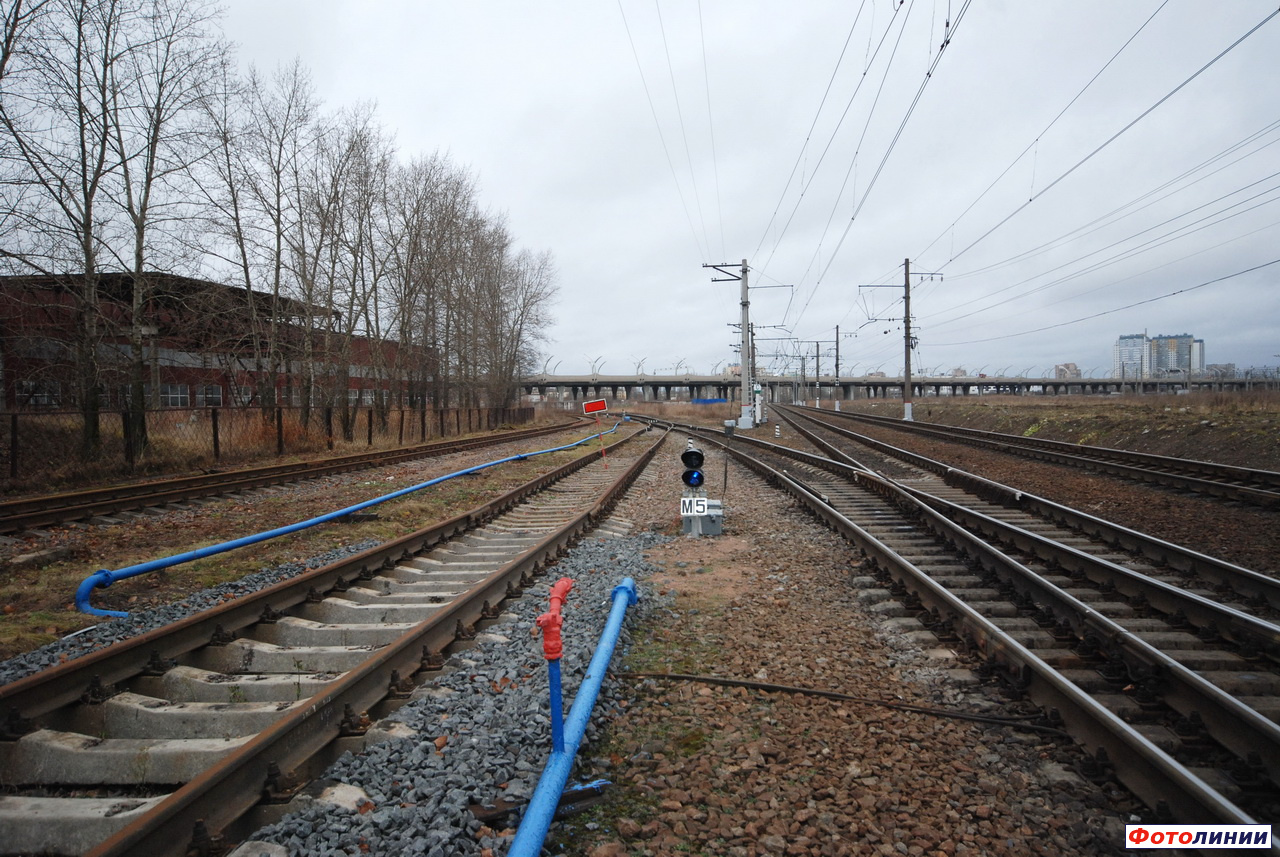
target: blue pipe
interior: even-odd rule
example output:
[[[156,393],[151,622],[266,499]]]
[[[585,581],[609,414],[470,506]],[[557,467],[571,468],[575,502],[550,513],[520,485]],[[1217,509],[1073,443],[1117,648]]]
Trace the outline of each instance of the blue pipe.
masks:
[[[100,570],[86,577],[78,586],[75,596],[76,607],[82,612],[93,615],[126,618],[130,615],[126,612],[100,609],[91,606],[90,599],[94,588],[105,588],[118,581],[264,541],[334,520],[384,502],[395,499],[454,478],[483,470],[507,462],[524,460],[531,457],[570,449],[588,442],[604,434],[619,430],[619,422],[613,428],[605,432],[597,432],[579,441],[570,444],[529,453],[523,453],[468,468],[332,512],[300,522],[226,542],[116,570]]]
[[[538,857],[569,777],[575,755],[584,737],[589,719],[622,628],[626,610],[638,601],[634,579],[627,578],[612,590],[612,608],[598,645],[575,697],[564,728],[564,751],[553,750],[508,851],[508,857]]]
[[[555,658],[548,661],[548,668],[550,699],[550,710],[553,752],[564,752],[564,732],[560,662],[560,658]]]

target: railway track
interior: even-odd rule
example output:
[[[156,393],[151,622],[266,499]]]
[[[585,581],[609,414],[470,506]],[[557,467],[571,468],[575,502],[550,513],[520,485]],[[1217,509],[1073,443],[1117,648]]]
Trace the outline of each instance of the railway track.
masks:
[[[602,518],[653,456],[665,436],[636,431],[598,453],[583,456],[481,507],[288,581],[0,687],[0,712],[6,712],[0,751],[5,793],[0,799],[0,854],[178,855],[211,852],[255,829],[250,812],[264,799],[284,802],[340,752],[361,746],[373,720],[395,709],[415,688],[415,676],[442,668],[447,649],[499,614],[503,600],[517,597],[539,571]]]
[[[1083,468],[1182,490],[1270,508],[1280,508],[1280,473],[1186,459],[949,426],[939,426],[862,414],[782,406],[795,411],[810,412],[828,422],[858,422],[948,441],[957,442],[1052,463]]]
[[[90,520],[122,512],[224,494],[423,458],[433,457],[556,433],[579,424],[567,423],[548,427],[513,431],[462,440],[441,441],[404,448],[336,457],[312,461],[213,472],[171,479],[116,485],[103,488],[10,500],[0,502],[0,534],[17,532],[74,521]]]
[[[725,444],[708,432],[693,429],[803,502],[812,512],[859,547],[873,575],[853,581],[881,611],[926,647],[953,647],[972,654],[1065,729],[1090,755],[1084,774],[1101,780],[1114,775],[1151,808],[1154,820],[1245,824],[1273,818],[1280,807],[1280,709],[1276,701],[1280,685],[1280,626],[1222,602],[1223,583],[1190,588],[1134,556],[1098,555],[1081,548],[1079,534],[1055,532],[1040,521],[1013,521],[1023,513],[959,490],[927,468],[897,463],[904,470],[891,479],[857,464],[742,437]],[[1239,569],[1237,600],[1275,602],[1274,580]]]

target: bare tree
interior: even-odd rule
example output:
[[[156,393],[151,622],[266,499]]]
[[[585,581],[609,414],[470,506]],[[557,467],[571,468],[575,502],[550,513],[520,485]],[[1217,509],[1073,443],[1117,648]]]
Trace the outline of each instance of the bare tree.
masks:
[[[393,142],[367,104],[329,116],[321,112],[306,71],[298,61],[265,77],[253,70],[244,81],[235,74],[228,47],[212,34],[216,0],[11,0],[4,14],[0,61],[0,236],[0,258],[8,270],[61,275],[78,323],[71,350],[78,402],[85,414],[84,451],[96,448],[102,359],[118,353],[128,370],[130,433],[138,453],[144,440],[145,327],[154,273],[212,270],[239,288],[205,290],[202,310],[240,319],[204,347],[222,352],[235,399],[240,371],[252,372],[264,412],[276,404],[281,382],[288,397],[298,390],[307,417],[317,401],[342,407],[344,434],[352,434],[351,388],[371,385],[384,427],[390,405],[509,405],[546,321],[556,275],[550,255],[518,250],[503,218],[481,210],[474,176],[438,154],[399,163]],[[100,280],[108,268],[133,289],[108,301],[123,344],[105,347]]]
[[[549,251],[538,253],[523,249],[504,266],[505,274],[501,292],[502,316],[496,339],[491,342],[492,353],[489,361],[492,402],[499,407],[511,407],[519,397],[519,377],[533,371],[536,358],[536,343],[545,338],[545,332],[551,321],[550,306],[557,292],[555,263]]]
[[[41,9],[45,14],[25,32],[22,70],[10,67],[0,108],[0,129],[8,139],[4,154],[20,167],[29,202],[18,215],[23,220],[24,244],[8,255],[26,269],[51,275],[78,268],[80,274],[64,283],[72,297],[76,323],[73,359],[78,404],[83,417],[81,447],[86,458],[95,455],[100,442],[99,414],[101,407],[99,352],[101,329],[99,274],[106,215],[100,210],[107,185],[120,166],[113,153],[113,106],[117,98],[118,67],[127,62],[129,50],[124,32],[137,16],[140,6],[136,0],[53,0]]]
[[[258,396],[264,411],[275,404],[275,392],[282,366],[282,336],[290,235],[298,230],[298,178],[305,170],[305,159],[309,157],[316,138],[315,118],[317,107],[309,75],[299,61],[278,70],[268,82],[255,72],[251,73],[248,84],[248,111],[247,140],[251,155],[244,162],[248,167],[246,189],[255,206],[260,225],[257,231],[258,264],[270,294],[270,312],[264,328],[265,362],[255,365],[259,388]]]
[[[149,268],[171,270],[180,262],[171,255],[155,266],[158,235],[190,218],[192,195],[186,181],[192,164],[204,155],[201,127],[208,69],[215,68],[227,53],[227,45],[213,38],[209,30],[216,11],[210,0],[156,0],[135,27],[133,48],[127,53],[128,62],[116,66],[112,118],[112,148],[121,168],[114,199],[124,215],[121,246],[114,252],[119,269],[133,272],[129,311],[130,393],[126,404],[133,461],[146,447],[144,322],[152,288]],[[160,390],[153,384],[151,405],[158,406]]]

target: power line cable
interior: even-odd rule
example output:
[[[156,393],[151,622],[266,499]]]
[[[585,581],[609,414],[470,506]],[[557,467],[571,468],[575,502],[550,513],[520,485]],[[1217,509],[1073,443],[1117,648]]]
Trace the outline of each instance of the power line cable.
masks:
[[[1026,331],[981,339],[958,342],[934,343],[935,346],[946,346],[969,345],[1010,339],[1042,332],[1101,317],[1132,308],[1152,303],[1226,281],[1280,263],[1280,259],[1276,259],[1243,270],[1158,296],[1078,318]]]
[[[631,49],[640,75],[642,84],[662,146],[684,213],[699,255],[703,258],[708,258],[708,254],[699,241],[697,231],[695,227],[665,138],[638,54],[621,1],[618,0],[618,6]]]
[[[945,54],[945,50],[966,14],[972,1],[966,0],[952,25],[947,37],[933,61],[892,139],[854,211],[838,243],[820,277],[819,282],[825,276],[848,235],[854,222],[867,200],[922,96],[924,91]]]
[[[715,181],[717,216],[719,224],[720,241],[722,250],[720,258],[726,258],[724,235],[724,222],[716,146],[711,98],[703,21],[701,0],[699,0],[698,7],[700,41],[701,45],[707,108],[708,128],[709,126],[713,166]]]
[[[821,252],[832,223],[838,210],[840,201],[848,184],[849,178],[864,142],[882,95],[899,48],[903,38],[913,5],[904,17],[886,64],[884,71],[880,79],[880,83],[867,115],[849,169],[846,174],[821,235],[800,280],[807,280],[815,265],[820,263]],[[871,63],[875,61],[888,38],[895,20],[900,5],[895,8],[895,15],[890,20],[871,58]],[[795,321],[797,324],[807,309],[821,283],[820,276],[812,288]],[[867,71],[865,70],[853,95],[846,106],[845,112],[841,117],[841,125],[846,117],[854,99],[867,79]],[[835,138],[834,131],[823,154],[824,158]],[[798,209],[801,200],[798,200],[788,221],[788,225]],[[817,168],[809,179],[810,183],[816,179]],[[775,243],[774,252],[779,246]]]
[[[1164,96],[1148,108],[1049,184],[959,252],[951,257],[951,261],[958,259],[997,230],[1002,226],[1072,174],[1184,88],[1251,36],[1280,13],[1279,8],[1268,15],[1260,22]]]
[[[765,264],[771,261],[796,214],[809,188],[817,179],[819,171],[836,139],[840,130],[865,82],[870,68],[879,56],[887,41],[901,5],[894,6],[894,12],[869,58],[857,85],[847,101],[845,108],[830,135],[824,148],[800,193],[786,223],[776,239]],[[859,141],[859,148],[866,135],[866,131],[874,112],[902,38],[912,9],[908,9],[898,36],[886,65],[880,88],[868,114],[867,122]],[[801,279],[806,279],[821,250],[821,240]],[[830,224],[830,219],[824,230],[824,236]],[[855,149],[855,161],[858,153]]]
[[[791,171],[788,177],[775,208],[752,256],[758,255],[777,217],[779,211],[799,167],[826,102],[837,74],[842,64],[850,42],[867,1],[863,0],[856,14],[831,74],[817,110],[811,123]],[[806,189],[801,189],[802,198]],[[858,93],[855,89],[854,97]],[[839,129],[839,122],[835,128]],[[780,234],[778,241],[782,240]],[[786,231],[785,226],[782,235]],[[775,250],[777,245],[775,240]]]
[[[1175,186],[1270,132],[1280,127],[1280,120],[1276,120],[1264,128],[1158,186],[1102,215],[1051,240],[1003,260],[971,270],[949,275],[949,280],[956,281],[973,276],[987,273],[1030,258],[1074,240],[1091,234],[1186,190],[1199,183],[1255,155],[1280,141],[1280,137],[1263,144],[1256,149],[1189,182],[1180,188]]]
[[[1160,5],[1076,94],[1009,165],[966,207],[964,211],[921,252],[916,254],[917,258],[924,256],[974,208],[1038,143],[1068,111],[1091,87],[1163,9],[1170,0],[1165,0]]]
[[[697,172],[694,165],[690,148],[675,76],[661,11],[659,0],[654,0],[655,9],[657,16],[661,35],[680,129],[689,170],[695,204],[702,230],[703,240],[708,254],[705,258],[709,258],[709,241],[696,178]]]
[[[1280,185],[1276,185],[1189,223],[1178,227],[1135,247],[1131,247],[1108,258],[1092,264],[1081,270],[1020,293],[980,306],[973,306],[973,298],[966,302],[972,309],[958,316],[948,314],[947,323],[956,322],[984,312],[998,305],[1004,305],[1040,292],[1165,245],[1172,241],[1184,239],[1190,235],[1279,200],[1274,198],[1231,214],[1225,213],[1280,189]],[[1278,172],[1154,225],[1016,283],[983,295],[982,299],[994,298],[1012,289],[1086,260],[1091,257],[1128,243],[1154,230],[1161,228],[1267,180],[1280,176]],[[1209,220],[1222,215],[1218,220]]]
[[[831,253],[810,294],[809,298],[800,313],[801,318],[812,300],[843,245],[852,227],[901,137],[904,130],[919,103],[928,84],[946,52],[956,31],[964,18],[971,4],[971,0],[965,0],[949,30],[947,36],[925,75],[879,163],[852,214],[836,246]]]
[[[1181,256],[1140,272],[1132,274],[1119,280],[1107,282],[1085,290],[1071,293],[1043,305],[1049,307],[1109,288],[1113,288],[1122,283],[1141,277],[1182,262],[1260,233],[1273,229],[1280,224],[1280,221],[1274,221],[1268,224]]]

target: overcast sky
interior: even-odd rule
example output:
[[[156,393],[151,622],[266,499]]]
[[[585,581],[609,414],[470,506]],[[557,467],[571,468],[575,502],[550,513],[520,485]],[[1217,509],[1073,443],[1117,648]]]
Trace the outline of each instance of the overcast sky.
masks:
[[[244,62],[268,71],[300,56],[330,111],[371,99],[404,156],[441,150],[478,175],[483,204],[504,213],[519,246],[555,254],[560,290],[543,356],[549,370],[605,373],[711,372],[737,360],[738,283],[714,283],[705,263],[748,263],[761,369],[783,370],[798,348],[832,372],[838,325],[842,375],[902,371],[903,264],[940,277],[912,277],[913,368],[1038,374],[1063,361],[1104,376],[1119,334],[1189,334],[1204,339],[1207,363],[1280,366],[1280,18],[1275,0],[976,0],[745,2],[741,0],[497,2],[493,0],[228,0],[224,26]]]

